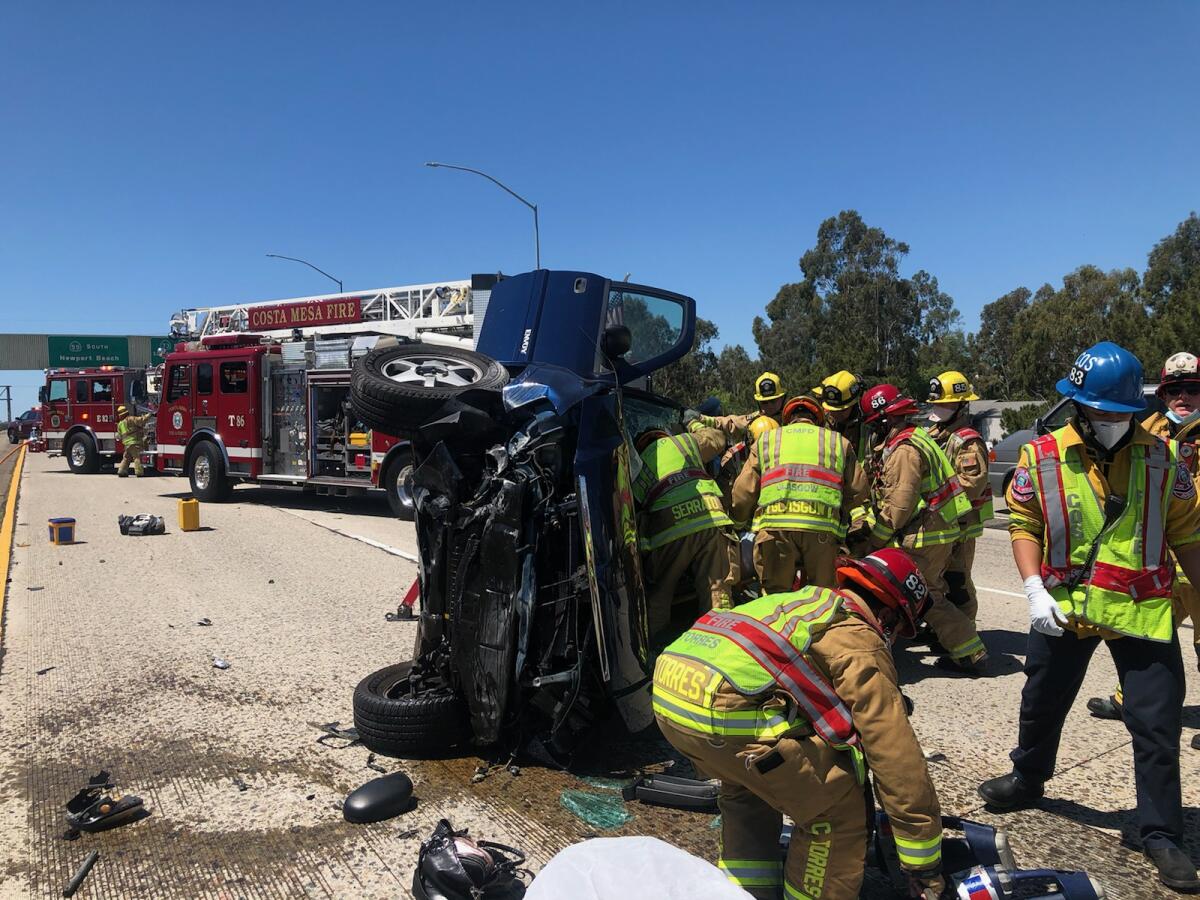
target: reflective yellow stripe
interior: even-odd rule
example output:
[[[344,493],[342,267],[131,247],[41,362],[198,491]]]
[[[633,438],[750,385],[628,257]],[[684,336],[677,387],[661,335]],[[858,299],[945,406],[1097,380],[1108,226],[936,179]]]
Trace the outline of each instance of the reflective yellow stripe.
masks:
[[[926,840],[915,840],[894,836],[900,862],[904,865],[913,868],[923,869],[931,867],[940,862],[941,858],[941,843],[942,839],[940,835]]]
[[[950,656],[957,659],[966,657],[985,649],[984,645],[980,638],[976,635],[964,643],[948,650]]]
[[[790,722],[784,717],[767,714],[759,710],[717,711],[694,706],[674,697],[667,697],[655,692],[652,702],[652,707],[655,714],[687,730],[708,735],[741,736],[765,738],[775,738],[794,730],[799,723]]]
[[[737,859],[719,858],[717,865],[730,881],[741,886],[777,886],[782,882],[783,863],[777,859]]]

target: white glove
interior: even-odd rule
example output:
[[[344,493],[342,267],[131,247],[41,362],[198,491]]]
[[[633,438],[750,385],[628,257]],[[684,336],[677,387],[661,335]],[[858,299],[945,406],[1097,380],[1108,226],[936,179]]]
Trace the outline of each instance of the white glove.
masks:
[[[1046,589],[1040,575],[1033,575],[1026,579],[1023,585],[1029,604],[1029,617],[1033,629],[1047,636],[1061,636],[1065,633],[1062,627],[1065,622],[1057,603]]]

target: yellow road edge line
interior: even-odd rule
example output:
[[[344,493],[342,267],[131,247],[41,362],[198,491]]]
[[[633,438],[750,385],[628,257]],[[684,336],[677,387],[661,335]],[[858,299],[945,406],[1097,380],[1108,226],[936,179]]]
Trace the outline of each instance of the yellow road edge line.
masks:
[[[6,581],[0,589],[0,642],[3,642],[5,606],[8,592],[8,577],[15,526],[15,518],[20,479],[27,445],[23,443],[18,449],[19,454],[15,464],[7,495],[3,522],[0,526],[0,571]],[[13,453],[9,453],[0,462],[7,460]]]

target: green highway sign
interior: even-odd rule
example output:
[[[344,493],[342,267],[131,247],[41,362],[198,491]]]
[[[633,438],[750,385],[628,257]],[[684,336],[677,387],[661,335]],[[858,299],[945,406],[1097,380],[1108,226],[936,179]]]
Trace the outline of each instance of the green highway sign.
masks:
[[[48,355],[48,367],[53,368],[85,368],[106,365],[128,366],[129,360],[128,338],[111,336],[91,336],[47,335]]]
[[[174,351],[178,339],[172,338],[159,338],[151,340],[150,359],[150,365],[156,365],[162,362],[167,354]]]

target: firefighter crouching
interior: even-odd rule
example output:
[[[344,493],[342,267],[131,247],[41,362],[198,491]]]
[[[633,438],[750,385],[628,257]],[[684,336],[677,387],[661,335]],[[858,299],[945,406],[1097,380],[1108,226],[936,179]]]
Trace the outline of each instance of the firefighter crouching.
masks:
[[[676,587],[690,568],[701,612],[711,608],[728,608],[732,603],[732,587],[737,577],[738,547],[732,524],[723,507],[720,491],[705,466],[725,449],[725,434],[710,428],[673,436],[662,429],[649,429],[637,437],[636,447],[643,465],[633,485],[634,496],[641,509],[641,538],[650,588],[647,597],[647,623],[651,638],[669,624]]]
[[[988,448],[982,435],[972,427],[969,406],[970,401],[979,400],[971,384],[961,372],[946,371],[930,381],[930,435],[944,450],[971,505],[971,511],[959,521],[962,531],[961,537],[953,546],[944,576],[947,586],[947,597],[974,625],[977,613],[977,596],[972,574],[977,539],[982,535],[985,523],[993,516],[992,490],[988,478]]]
[[[871,497],[873,521],[866,546],[872,550],[885,546],[900,546],[909,553],[928,584],[931,600],[925,619],[948,655],[938,662],[941,666],[968,672],[979,672],[988,656],[971,618],[948,600],[945,573],[954,545],[962,534],[959,519],[971,511],[971,504],[958,481],[953,467],[940,447],[924,429],[908,424],[908,417],[918,412],[915,402],[892,385],[886,384],[869,389],[860,400],[864,424],[869,428],[873,445],[871,464]]]
[[[837,569],[837,590],[810,585],[793,592],[763,596],[731,611],[710,611],[659,656],[654,675],[653,702],[657,723],[671,744],[690,759],[702,776],[720,778],[721,846],[718,864],[730,879],[760,900],[807,898],[846,900],[859,897],[867,841],[866,770],[873,772],[875,789],[892,823],[901,866],[909,873],[912,896],[942,893],[940,808],[921,748],[909,722],[889,647],[896,634],[912,635],[929,595],[922,576],[903,551],[887,548],[860,560],[841,559]],[[780,863],[779,840],[783,813],[795,822],[785,862]]]
[[[117,407],[117,436],[125,448],[117,472],[118,477],[127,477],[130,464],[132,463],[136,476],[140,478],[144,475],[141,455],[145,439],[144,430],[147,423],[154,417],[152,413],[143,415],[129,415],[127,407],[123,405]]]
[[[777,426],[782,424],[785,392],[778,374],[764,371],[755,381],[755,398],[759,408],[757,412],[744,415],[730,415],[718,416],[700,415],[695,419],[706,427],[717,428],[735,440],[740,440],[746,435],[751,424],[755,421],[764,417],[773,421]]]
[[[753,559],[763,593],[779,593],[792,589],[798,568],[803,570],[805,583],[831,588],[835,585],[835,564],[839,547],[847,533],[848,513],[868,495],[868,481],[848,441],[838,433],[815,424],[822,419],[822,410],[815,400],[807,396],[790,399],[784,409],[784,428],[766,430],[751,446],[749,457],[732,489],[732,517],[737,523],[751,521],[755,537]]]
[[[1029,603],[1030,624],[1016,748],[1011,752],[1012,772],[980,784],[979,793],[992,806],[1009,811],[1036,803],[1054,770],[1063,724],[1083,682],[1092,654],[1105,641],[1124,690],[1123,721],[1131,736],[1141,845],[1166,885],[1185,892],[1200,890],[1195,867],[1184,850],[1179,754],[1184,678],[1172,601],[1174,567],[1170,552],[1194,585],[1200,577],[1200,500],[1177,443],[1152,436],[1135,421],[1134,414],[1145,407],[1142,365],[1128,350],[1103,341],[1079,355],[1056,389],[1073,402],[1075,413],[1065,426],[1024,446],[1007,493],[1013,554]]]

